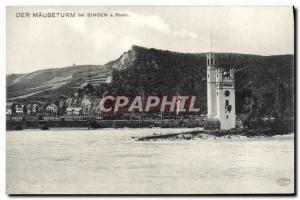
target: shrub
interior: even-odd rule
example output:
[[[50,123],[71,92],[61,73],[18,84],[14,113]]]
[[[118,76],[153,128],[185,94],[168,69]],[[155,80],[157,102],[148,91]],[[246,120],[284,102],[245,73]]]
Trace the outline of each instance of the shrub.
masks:
[[[207,120],[204,125],[204,130],[219,130],[220,128],[220,121],[216,119],[207,119]]]

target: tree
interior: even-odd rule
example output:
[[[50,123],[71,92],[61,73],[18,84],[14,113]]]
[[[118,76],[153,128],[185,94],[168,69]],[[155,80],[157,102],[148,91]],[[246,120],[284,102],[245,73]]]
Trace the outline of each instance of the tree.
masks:
[[[253,95],[252,90],[248,89],[244,89],[244,90],[240,96],[243,97],[243,104],[242,108],[244,115],[242,119],[244,126],[248,127],[249,128],[253,128],[254,122],[260,119],[260,106],[263,104],[258,104],[257,96]]]
[[[281,83],[280,83],[277,88],[276,93],[276,98],[274,106],[274,112],[273,114],[275,118],[277,118],[282,119],[284,115],[287,105],[286,104],[287,101],[285,93],[285,88],[283,84]]]

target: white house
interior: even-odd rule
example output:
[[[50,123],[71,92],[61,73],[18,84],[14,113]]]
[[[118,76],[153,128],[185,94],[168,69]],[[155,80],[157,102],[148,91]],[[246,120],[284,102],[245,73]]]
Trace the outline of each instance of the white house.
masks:
[[[68,107],[66,110],[67,115],[81,115],[82,113],[82,108],[80,107]]]
[[[24,112],[24,106],[26,105],[21,104],[17,104],[15,107],[16,113],[21,114],[25,113]]]
[[[57,113],[58,108],[59,107],[54,104],[51,104],[46,107],[46,111],[50,112],[51,113]]]
[[[9,102],[7,103],[6,104],[6,114],[9,115],[13,114],[13,113],[15,109],[15,103]]]
[[[90,114],[91,110],[92,104],[91,100],[86,96],[85,96],[82,101],[81,103],[82,111],[83,114]]]
[[[27,114],[34,114],[38,112],[38,104],[28,104],[27,107]]]

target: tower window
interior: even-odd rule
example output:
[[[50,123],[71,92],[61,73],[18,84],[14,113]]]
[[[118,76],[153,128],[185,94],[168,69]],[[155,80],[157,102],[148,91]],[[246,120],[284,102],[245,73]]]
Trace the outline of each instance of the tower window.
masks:
[[[229,105],[229,100],[226,100],[226,105]]]
[[[208,73],[208,77],[209,79],[209,75]]]
[[[227,120],[228,119],[228,115],[226,115]]]
[[[218,97],[218,93],[217,91],[217,95]]]

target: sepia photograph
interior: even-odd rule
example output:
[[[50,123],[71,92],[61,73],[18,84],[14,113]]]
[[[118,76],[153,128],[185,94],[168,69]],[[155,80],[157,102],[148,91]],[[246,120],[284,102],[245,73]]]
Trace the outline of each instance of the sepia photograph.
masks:
[[[295,150],[295,87],[295,10],[293,6],[6,6],[6,194],[11,195],[224,195],[280,194],[290,195],[295,194]]]

